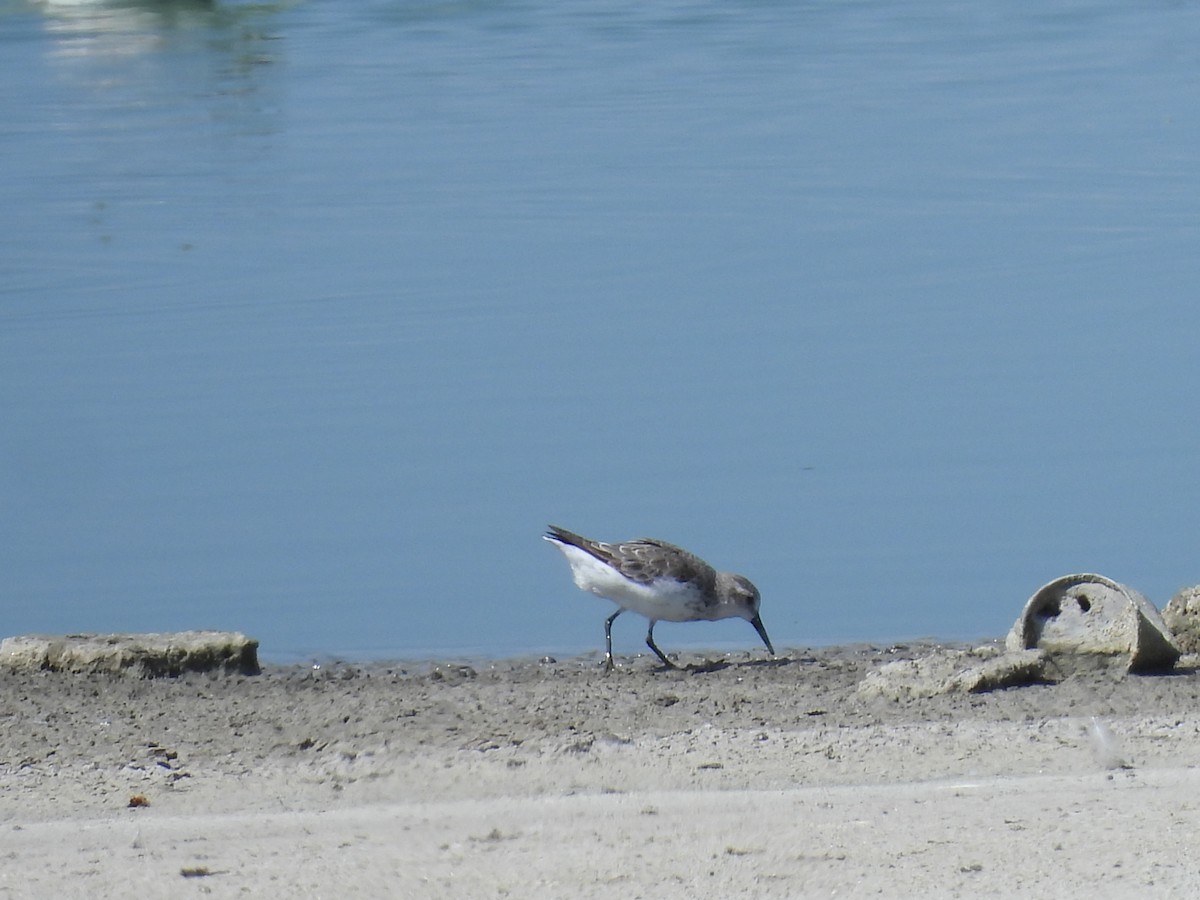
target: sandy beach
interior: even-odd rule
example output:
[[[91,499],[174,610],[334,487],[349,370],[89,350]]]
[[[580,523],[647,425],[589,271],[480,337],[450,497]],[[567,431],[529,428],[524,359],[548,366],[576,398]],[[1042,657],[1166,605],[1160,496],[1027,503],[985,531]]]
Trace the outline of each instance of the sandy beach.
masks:
[[[649,658],[623,658],[617,671],[605,676],[596,658],[268,667],[258,676],[191,675],[155,680],[60,674],[0,674],[0,897],[691,897],[1018,896],[1192,897],[1200,890],[1200,675],[1189,657],[1170,676],[1077,675],[1059,683],[902,701],[861,697],[856,688],[870,671],[930,649],[914,645],[785,650],[769,661],[759,652],[682,656],[680,663],[720,663],[699,671],[663,671]]]

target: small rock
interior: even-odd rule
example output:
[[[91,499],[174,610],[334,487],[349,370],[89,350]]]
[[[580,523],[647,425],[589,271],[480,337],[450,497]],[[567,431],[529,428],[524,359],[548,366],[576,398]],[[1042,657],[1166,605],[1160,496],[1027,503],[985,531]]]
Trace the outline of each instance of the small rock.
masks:
[[[1180,649],[1186,653],[1200,653],[1200,586],[1192,586],[1179,591],[1167,604],[1162,613],[1163,620],[1170,629]]]
[[[878,696],[893,700],[931,697],[954,692],[975,693],[1044,682],[1043,655],[1035,650],[1010,651],[1004,652],[992,647],[981,647],[971,650],[936,650],[926,656],[911,660],[902,660],[887,664],[870,673],[858,687],[859,695],[865,697]]]

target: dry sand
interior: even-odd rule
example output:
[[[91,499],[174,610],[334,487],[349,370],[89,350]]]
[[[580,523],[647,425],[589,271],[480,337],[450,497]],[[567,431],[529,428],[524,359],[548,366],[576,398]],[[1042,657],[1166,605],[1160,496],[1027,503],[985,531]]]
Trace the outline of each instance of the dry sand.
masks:
[[[1068,897],[1200,897],[1200,674],[1188,664],[1171,676],[1082,675],[1058,684],[900,702],[858,697],[855,687],[872,668],[929,650],[912,645],[788,651],[776,662],[738,653],[713,672],[662,672],[647,658],[630,659],[606,677],[595,659],[269,668],[256,677],[193,676],[153,681],[88,676],[0,674],[0,897],[655,897]]]

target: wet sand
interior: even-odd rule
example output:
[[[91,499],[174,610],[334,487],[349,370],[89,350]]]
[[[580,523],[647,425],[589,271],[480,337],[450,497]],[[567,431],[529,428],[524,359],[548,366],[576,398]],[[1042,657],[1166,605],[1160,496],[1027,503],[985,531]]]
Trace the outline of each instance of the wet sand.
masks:
[[[873,668],[928,651],[928,645],[783,650],[776,661],[757,653],[684,655],[680,662],[720,664],[703,671],[663,671],[649,658],[625,658],[616,672],[605,676],[595,658],[266,668],[259,677],[191,676],[151,681],[92,676],[0,673],[0,897],[143,896],[650,897],[1009,896],[1190,897],[1200,888],[1200,677],[1190,657],[1169,676],[1078,675],[1058,684],[900,701],[860,697],[855,688]]]

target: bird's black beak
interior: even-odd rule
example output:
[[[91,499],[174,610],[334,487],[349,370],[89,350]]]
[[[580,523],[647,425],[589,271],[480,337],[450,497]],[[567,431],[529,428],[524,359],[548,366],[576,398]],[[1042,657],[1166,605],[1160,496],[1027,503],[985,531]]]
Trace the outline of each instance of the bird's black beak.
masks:
[[[762,621],[760,616],[756,615],[750,622],[760,636],[771,655],[775,657],[775,652]]]

